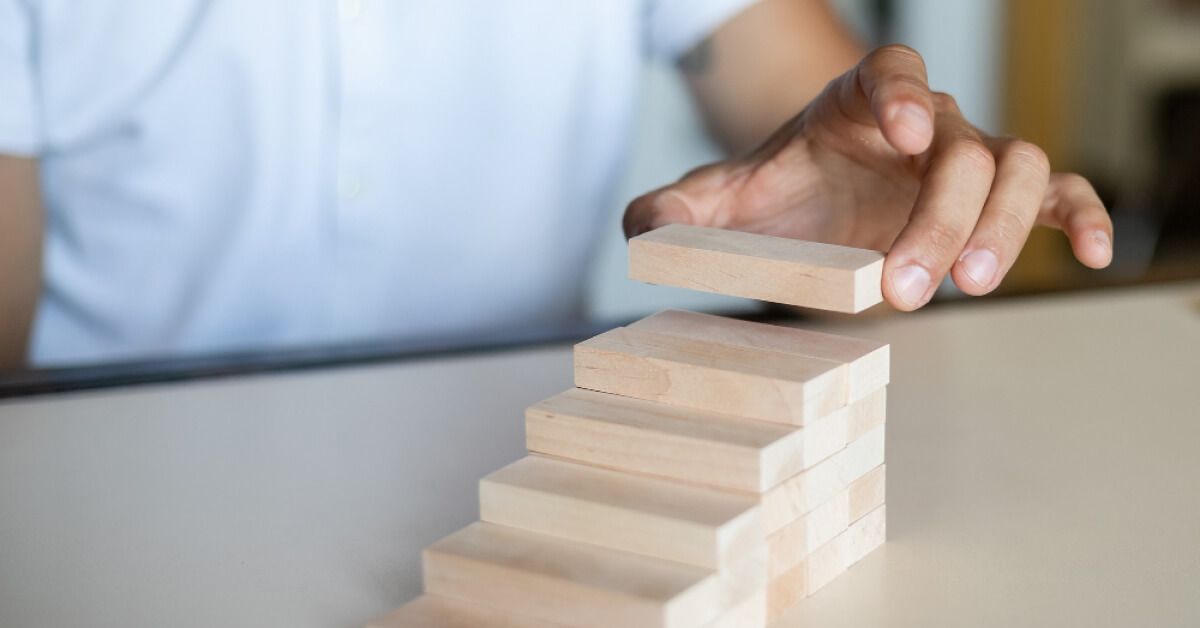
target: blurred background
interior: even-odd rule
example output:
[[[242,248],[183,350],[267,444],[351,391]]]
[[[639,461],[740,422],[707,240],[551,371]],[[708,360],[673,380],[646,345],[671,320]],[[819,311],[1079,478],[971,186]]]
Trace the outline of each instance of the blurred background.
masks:
[[[1106,271],[1089,271],[1076,263],[1062,234],[1039,228],[996,295],[1017,295],[1200,276],[1200,0],[839,0],[836,7],[864,41],[876,44],[900,41],[924,54],[932,88],[954,94],[965,115],[986,131],[1023,137],[1045,148],[1056,170],[1080,172],[1092,181],[1114,216],[1116,236],[1114,262]],[[701,124],[673,67],[647,66],[638,143],[609,222],[616,226],[627,202],[644,191],[670,182],[694,166],[720,158],[719,150],[704,138]],[[626,281],[624,240],[615,227],[604,238],[589,286],[589,314],[600,319],[631,318],[665,307],[714,308],[730,311],[753,309],[750,302],[645,285]],[[954,299],[957,293],[948,283],[937,298]]]
[[[1103,271],[1090,271],[1076,263],[1062,234],[1039,228],[994,298],[1200,277],[1200,0],[835,0],[838,11],[864,41],[874,45],[900,41],[923,53],[933,89],[953,93],[966,116],[986,131],[1023,137],[1044,147],[1056,170],[1081,172],[1095,184],[1117,224],[1113,266]],[[560,341],[669,307],[737,313],[763,307],[753,302],[640,284],[627,280],[625,240],[620,230],[620,217],[631,198],[672,181],[695,166],[722,158],[718,147],[709,140],[677,69],[663,62],[646,61],[635,146],[612,202],[586,282],[586,320],[580,329],[554,331]],[[367,354],[438,350],[448,339],[384,339],[355,347],[294,347],[283,359],[328,364],[331,356],[352,359]],[[496,338],[452,338],[458,347],[498,344]],[[961,297],[950,283],[940,289],[936,303],[953,302]],[[500,344],[519,344],[527,338],[517,334]]]

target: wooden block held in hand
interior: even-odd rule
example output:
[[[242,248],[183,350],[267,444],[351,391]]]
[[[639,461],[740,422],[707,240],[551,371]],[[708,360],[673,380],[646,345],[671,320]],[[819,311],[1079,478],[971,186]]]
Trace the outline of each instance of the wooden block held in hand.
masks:
[[[526,410],[526,437],[528,450],[610,468],[760,494],[844,448],[852,422],[857,431],[862,413],[878,413],[882,423],[882,403],[864,400],[812,422],[805,428],[680,407],[576,388],[540,402]]]
[[[529,456],[489,475],[480,482],[481,520],[565,539],[713,569],[728,568],[760,547],[765,535],[757,497],[621,472],[539,456]]]
[[[845,364],[812,357],[758,350],[624,328],[617,328],[576,345],[574,351],[575,385],[581,388],[701,410],[725,413],[761,420],[803,425],[848,404],[847,371]]]
[[[665,560],[579,543],[479,521],[431,545],[423,554],[425,592],[496,608],[501,612],[587,628],[609,628],[613,626],[643,626],[657,628],[688,628],[709,623],[757,590],[765,587],[765,547],[729,570],[715,571]]]
[[[847,368],[848,397],[850,401],[858,400],[886,386],[890,378],[889,362],[890,350],[889,345],[876,341],[816,332],[797,328],[733,319],[707,314],[676,310],[666,310],[642,319],[628,326],[632,329],[746,348],[819,358],[845,364]]]
[[[686,225],[668,225],[635,237],[629,241],[629,278],[651,283],[806,307],[852,313],[856,313],[882,301],[881,284],[884,255],[876,251],[734,231]]]

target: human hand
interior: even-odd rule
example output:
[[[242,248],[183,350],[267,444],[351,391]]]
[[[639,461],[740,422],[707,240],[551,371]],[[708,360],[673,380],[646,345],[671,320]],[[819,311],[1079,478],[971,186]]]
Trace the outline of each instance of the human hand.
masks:
[[[1011,267],[1035,223],[1064,230],[1079,261],[1093,269],[1108,266],[1112,255],[1112,222],[1089,181],[1076,174],[1053,173],[1041,148],[1019,139],[988,136],[969,124],[950,95],[930,91],[921,55],[904,46],[892,45],[874,50],[855,67],[830,83],[808,106],[750,154],[698,168],[676,182],[635,199],[626,210],[623,227],[629,237],[666,224],[683,223],[756,232],[887,251],[882,288],[887,301],[900,310],[914,310],[927,303],[947,272],[965,294],[980,295],[993,291]]]

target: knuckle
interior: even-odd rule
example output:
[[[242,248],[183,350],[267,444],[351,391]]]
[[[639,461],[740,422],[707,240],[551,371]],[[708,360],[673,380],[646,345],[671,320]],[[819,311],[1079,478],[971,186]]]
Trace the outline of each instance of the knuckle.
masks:
[[[958,111],[958,108],[956,100],[953,96],[945,92],[940,92],[936,91],[931,93],[931,98],[936,108],[940,111]]]
[[[978,140],[967,138],[953,140],[946,150],[946,155],[948,159],[967,163],[974,170],[992,175],[995,171],[995,157],[990,149]]]
[[[925,251],[927,260],[938,267],[948,266],[952,262],[965,239],[965,231],[961,226],[943,221],[931,223],[925,228],[924,243],[923,247]]]
[[[921,55],[913,48],[903,44],[893,43],[878,47],[872,54],[873,57],[880,58],[891,57],[891,58],[914,62],[923,68],[924,66],[924,61]]]
[[[1024,239],[1033,226],[1033,220],[1035,216],[1028,215],[1010,207],[1000,207],[995,209],[996,213],[992,227],[992,238],[1003,246],[1009,246]]]
[[[1020,167],[1028,169],[1041,175],[1048,176],[1050,171],[1049,159],[1045,152],[1037,145],[1023,140],[1015,140],[1006,144],[1003,150],[1003,159],[1010,160]]]
[[[1072,192],[1077,193],[1083,192],[1092,194],[1093,190],[1091,183],[1086,178],[1079,174],[1075,173],[1063,173],[1058,175],[1058,184],[1065,189]]]

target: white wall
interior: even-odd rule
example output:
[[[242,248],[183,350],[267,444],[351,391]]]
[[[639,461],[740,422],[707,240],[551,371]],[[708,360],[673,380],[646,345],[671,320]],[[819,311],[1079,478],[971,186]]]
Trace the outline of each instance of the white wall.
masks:
[[[1001,0],[898,0],[896,8],[895,40],[913,47],[925,56],[931,88],[953,94],[964,113],[978,127],[995,133],[1001,125],[1000,103],[1003,67],[1003,5]]]

